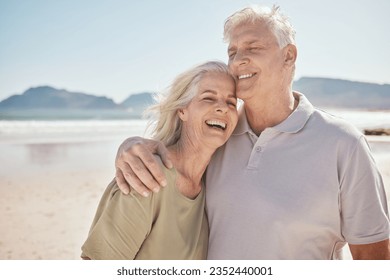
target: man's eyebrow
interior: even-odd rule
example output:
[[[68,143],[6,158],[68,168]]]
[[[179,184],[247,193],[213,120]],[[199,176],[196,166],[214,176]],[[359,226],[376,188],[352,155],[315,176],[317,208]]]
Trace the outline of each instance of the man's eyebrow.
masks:
[[[255,43],[259,43],[259,41],[257,40],[254,40],[246,42],[246,44],[250,45]]]
[[[256,43],[260,43],[259,42],[258,40],[253,40],[249,41],[243,42],[244,45],[251,45]],[[235,46],[230,46],[232,47],[228,47],[228,52],[234,51],[238,48]]]

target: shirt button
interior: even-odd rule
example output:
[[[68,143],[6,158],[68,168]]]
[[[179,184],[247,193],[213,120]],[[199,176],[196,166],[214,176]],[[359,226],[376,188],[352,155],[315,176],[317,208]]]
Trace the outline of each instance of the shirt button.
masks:
[[[263,149],[259,146],[256,147],[256,152],[261,152],[262,150]]]

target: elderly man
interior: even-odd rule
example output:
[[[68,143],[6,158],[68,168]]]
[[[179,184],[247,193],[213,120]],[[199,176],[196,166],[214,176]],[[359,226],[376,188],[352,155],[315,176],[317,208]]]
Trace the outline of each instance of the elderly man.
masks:
[[[294,37],[295,33],[287,18],[280,13],[278,7],[269,8],[244,8],[230,16],[225,23],[224,37],[228,44],[229,68],[236,78],[237,96],[244,101],[238,125],[226,145],[218,150],[209,165],[206,177],[206,205],[210,228],[208,259],[340,259],[343,245],[348,244],[354,259],[390,259],[389,240],[389,216],[383,182],[371,155],[364,136],[352,126],[339,119],[313,107],[302,93],[293,92],[292,88],[297,50]],[[149,188],[157,192],[160,185],[164,185],[164,178],[151,153],[159,153],[168,166],[170,157],[161,143],[139,138],[129,138],[120,147],[116,161],[118,182],[123,192],[128,192],[127,182],[137,191],[146,195]]]

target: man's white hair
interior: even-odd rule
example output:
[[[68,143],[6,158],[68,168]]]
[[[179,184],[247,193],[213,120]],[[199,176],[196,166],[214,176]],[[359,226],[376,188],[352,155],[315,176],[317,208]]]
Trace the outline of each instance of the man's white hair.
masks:
[[[226,19],[224,27],[224,41],[228,43],[230,42],[231,36],[232,31],[237,27],[242,24],[251,23],[262,22],[266,24],[276,37],[280,48],[282,48],[289,44],[295,44],[295,31],[290,22],[289,21],[288,17],[282,14],[279,7],[274,5],[272,8],[261,6],[253,6],[247,7],[237,12],[236,12]]]

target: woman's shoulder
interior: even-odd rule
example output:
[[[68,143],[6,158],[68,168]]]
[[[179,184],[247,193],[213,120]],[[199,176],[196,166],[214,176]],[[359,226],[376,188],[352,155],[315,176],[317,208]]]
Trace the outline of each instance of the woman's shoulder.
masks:
[[[173,167],[170,169],[166,167],[162,161],[161,157],[160,156],[155,154],[154,156],[155,158],[158,162],[160,166],[166,177],[168,184],[168,185],[173,184],[174,184],[177,172],[175,168]]]
[[[166,176],[167,184],[163,189],[170,189],[175,186],[176,176],[176,169],[173,167],[170,169],[166,167],[163,163],[161,159],[158,155],[154,155],[164,174]],[[165,195],[161,195],[159,191],[158,193],[151,192],[149,196],[145,197],[137,192],[132,186],[131,188],[130,195],[126,195],[144,203],[155,201],[153,202],[155,203],[163,198],[166,194]],[[110,193],[112,196],[121,192],[116,182],[115,177],[112,182],[108,185],[107,189],[109,189]]]
[[[152,192],[149,196],[145,197],[138,193],[132,186],[129,195],[123,195],[117,183],[115,178],[113,178],[106,188],[102,198],[102,200],[105,200],[106,202],[110,201],[113,197],[120,196],[122,200],[127,201],[135,199],[142,203],[149,203],[157,198],[161,198],[161,195],[159,196]],[[163,163],[161,159],[158,155],[154,155],[167,179],[167,186],[163,188],[169,188],[169,189],[175,185],[176,176],[176,172],[175,168],[168,169]]]

